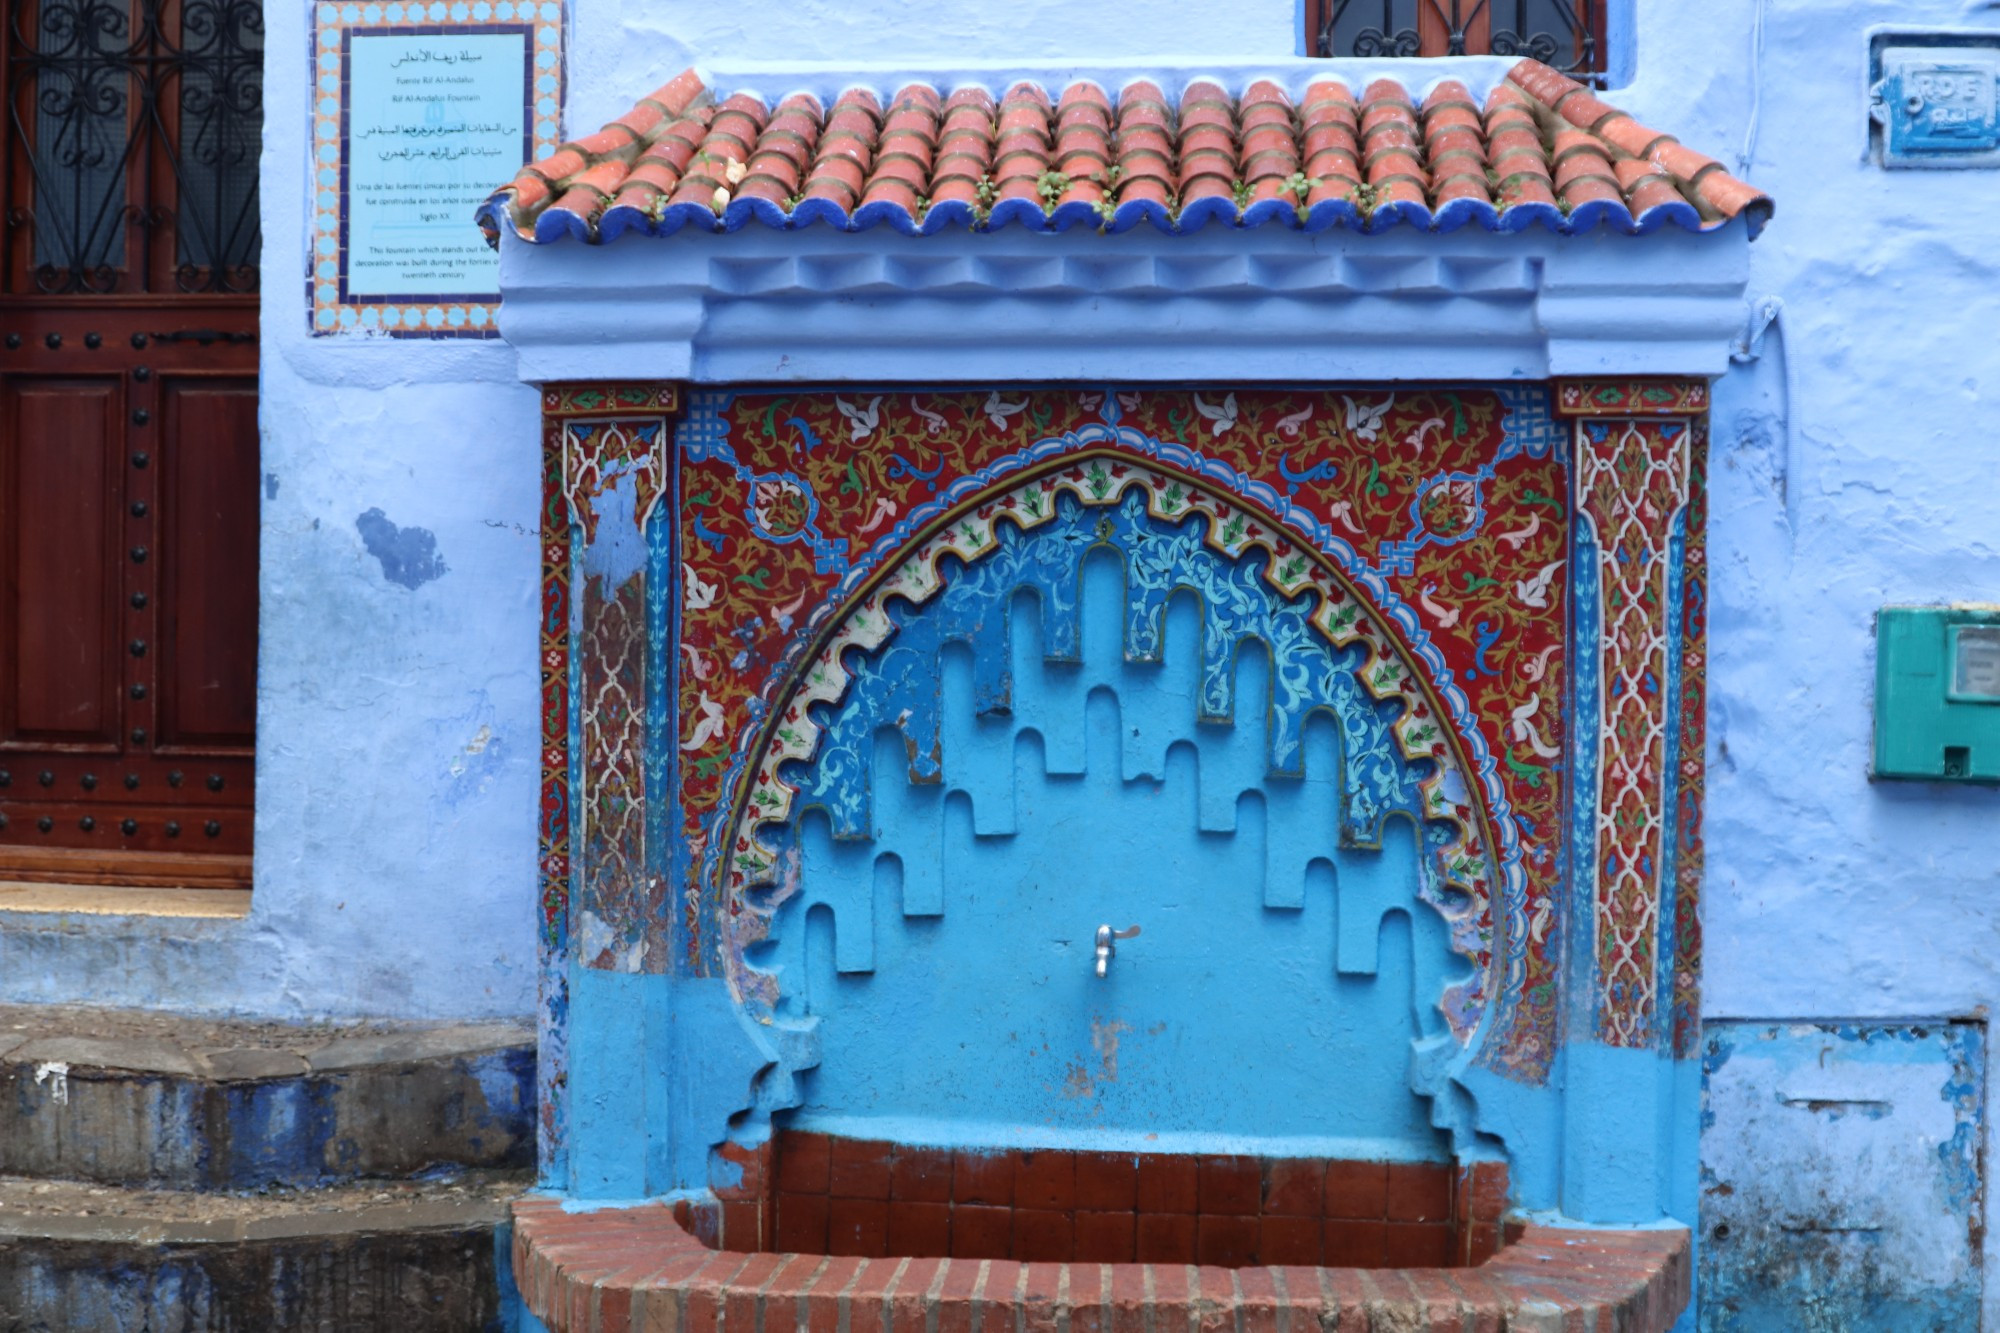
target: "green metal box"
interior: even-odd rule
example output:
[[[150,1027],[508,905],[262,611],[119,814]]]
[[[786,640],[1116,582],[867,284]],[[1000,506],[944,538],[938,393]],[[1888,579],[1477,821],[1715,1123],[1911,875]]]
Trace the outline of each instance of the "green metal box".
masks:
[[[1873,774],[1876,778],[1989,783],[2000,784],[2000,606],[1883,608],[1877,615],[1877,669]]]

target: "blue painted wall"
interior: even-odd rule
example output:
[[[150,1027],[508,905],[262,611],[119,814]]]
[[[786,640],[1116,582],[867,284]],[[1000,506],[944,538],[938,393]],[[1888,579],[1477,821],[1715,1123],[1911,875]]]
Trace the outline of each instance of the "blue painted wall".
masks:
[[[1783,313],[1718,389],[1711,479],[1712,677],[1706,1009],[1719,1017],[1899,1016],[1965,1013],[2000,1002],[1995,793],[1867,783],[1874,608],[1892,602],[2000,598],[2000,456],[1992,426],[2000,363],[1993,313],[2000,263],[1992,238],[2000,172],[1884,173],[1866,160],[1866,27],[1886,22],[2000,29],[2000,9],[1954,0],[1710,0],[1696,12],[1672,0],[1633,0],[1632,78],[1610,100],[1716,156],[1777,197],[1778,218],[1752,249],[1753,294],[1780,302]],[[502,345],[316,342],[304,336],[305,8],[278,4],[267,11],[264,386],[266,501],[256,909],[246,922],[10,917],[0,928],[0,997],[311,1015],[526,1014],[533,994],[536,404]],[[591,130],[694,58],[948,68],[971,53],[1046,67],[1124,58],[1182,65],[1295,50],[1293,0],[1197,6],[1184,0],[814,3],[749,0],[727,7],[574,0],[570,131]]]
[[[2000,171],[1884,172],[1866,160],[1867,25],[1944,25],[2000,31],[2000,8],[1947,1],[1837,4],[1790,0],[1703,6],[1715,30],[1642,0],[1638,80],[1617,101],[1736,165],[1779,201],[1778,220],[1752,250],[1752,297],[1783,303],[1776,328],[1718,388],[1711,466],[1711,706],[1704,1013],[1717,1018],[1898,1018],[1972,1014],[2000,1004],[2000,868],[1994,849],[2000,792],[1867,781],[1874,670],[1872,613],[1885,604],[2000,599],[2000,446],[1992,426],[2000,397],[2000,339],[1992,334],[2000,277],[1991,219],[2000,202]],[[1985,1250],[1985,1325],[2000,1323],[2000,1273],[1990,1239]],[[1922,1182],[1910,1182],[1902,1202],[1926,1208]]]

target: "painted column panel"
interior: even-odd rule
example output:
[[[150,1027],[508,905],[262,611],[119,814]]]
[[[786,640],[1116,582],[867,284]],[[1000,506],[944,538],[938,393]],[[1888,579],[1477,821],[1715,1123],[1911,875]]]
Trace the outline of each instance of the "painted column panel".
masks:
[[[1669,710],[1666,687],[1674,647],[1669,641],[1671,580],[1666,516],[1679,513],[1687,491],[1687,424],[1617,420],[1584,423],[1580,429],[1577,474],[1578,510],[1595,530],[1599,555],[1601,704],[1595,820],[1594,951],[1600,984],[1599,1037],[1611,1045],[1642,1046],[1652,1037],[1658,1003],[1656,948],[1667,846],[1665,832]]]
[[[1582,721],[1598,735],[1582,845],[1588,852],[1595,1033],[1607,1045],[1636,1048],[1657,1045],[1673,1021],[1675,1004],[1690,1005],[1698,959],[1676,960],[1681,939],[1698,948],[1693,899],[1699,883],[1698,841],[1681,848],[1677,806],[1698,829],[1701,703],[1700,573],[1700,512],[1690,512],[1707,386],[1675,383],[1594,384],[1570,382],[1560,392],[1562,411],[1575,417],[1575,483],[1577,520],[1587,528],[1595,602],[1583,623],[1595,632],[1593,713]]]
[[[581,852],[574,913],[579,959],[585,966],[623,972],[657,971],[664,943],[657,908],[660,886],[649,865],[646,779],[649,741],[648,522],[662,495],[670,445],[665,417],[570,420],[564,431],[566,491],[581,530],[580,581],[573,604],[578,682],[577,842]]]
[[[645,525],[666,489],[671,443],[670,424],[680,400],[672,385],[550,386],[544,393],[542,577],[541,979],[541,1160],[546,1179],[563,1180],[568,1168],[565,1114],[569,1094],[571,965],[634,970],[665,952],[643,902],[658,878],[648,868],[646,828],[648,687],[647,552]]]
[[[1706,789],[1708,572],[1707,553],[1707,517],[1708,421],[1704,415],[1692,420],[1688,498],[1680,524],[1679,670],[1676,700],[1678,750],[1672,825],[1674,908],[1670,922],[1672,1015],[1671,1048],[1677,1060],[1692,1058],[1700,1039],[1702,956],[1701,898],[1705,866],[1703,811]]]
[[[1694,1200],[1688,1174],[1697,1133],[1690,1058],[1698,1033],[1700,839],[1706,606],[1703,482],[1708,386],[1698,381],[1563,382],[1558,409],[1572,419],[1577,558],[1574,633],[1579,658],[1573,696],[1580,739],[1572,814],[1575,854],[1570,1022],[1565,1084],[1562,1207],[1571,1217],[1598,1222],[1644,1222],[1666,1215],[1691,1221]]]

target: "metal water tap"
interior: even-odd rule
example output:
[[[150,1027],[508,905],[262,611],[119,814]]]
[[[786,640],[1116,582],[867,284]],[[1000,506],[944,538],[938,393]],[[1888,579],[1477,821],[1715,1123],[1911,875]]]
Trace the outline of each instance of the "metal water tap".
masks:
[[[1135,937],[1141,933],[1141,929],[1137,924],[1122,930],[1115,930],[1108,924],[1100,924],[1095,933],[1095,975],[1101,979],[1106,977],[1109,964],[1116,952],[1115,941]]]

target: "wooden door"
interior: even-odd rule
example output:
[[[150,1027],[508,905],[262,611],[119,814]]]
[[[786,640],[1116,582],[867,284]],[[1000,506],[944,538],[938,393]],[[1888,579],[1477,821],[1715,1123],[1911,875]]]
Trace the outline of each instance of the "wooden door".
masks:
[[[207,887],[247,886],[251,853],[259,491],[257,415],[257,153],[261,130],[262,15],[259,0],[13,0],[0,39],[0,97],[6,109],[0,216],[0,879]]]

